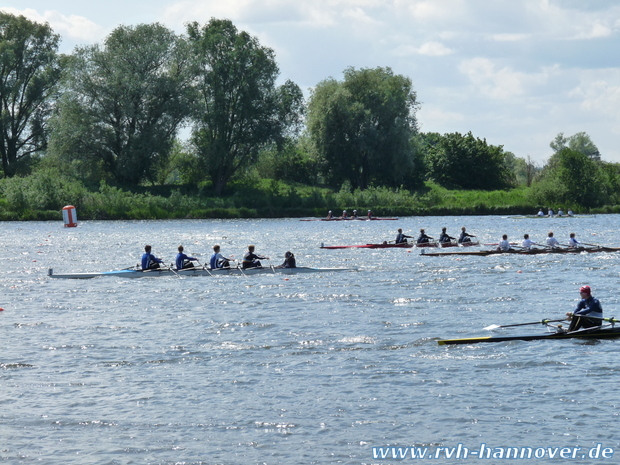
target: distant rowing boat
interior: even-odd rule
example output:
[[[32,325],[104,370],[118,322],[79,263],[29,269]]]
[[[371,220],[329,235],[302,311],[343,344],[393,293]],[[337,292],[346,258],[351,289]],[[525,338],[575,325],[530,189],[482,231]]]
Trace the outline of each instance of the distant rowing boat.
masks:
[[[420,255],[431,256],[444,256],[467,255],[482,256],[508,254],[519,255],[557,254],[576,254],[584,252],[590,253],[605,252],[616,252],[620,251],[620,247],[608,247],[600,246],[598,247],[561,248],[543,248],[521,249],[512,249],[508,251],[488,250],[474,251],[444,252],[429,252],[423,253]]]
[[[365,217],[358,217],[356,218],[324,218],[302,219],[298,221],[357,221],[355,220],[364,221],[394,221],[400,218],[393,218],[373,217],[369,218]]]
[[[88,272],[76,273],[54,274],[53,269],[48,269],[48,275],[50,278],[69,279],[89,279],[97,277],[145,278],[150,277],[183,276],[205,276],[238,275],[275,274],[283,274],[288,275],[308,273],[322,273],[346,271],[357,271],[357,268],[318,268],[306,267],[286,268],[268,267],[243,269],[237,268],[232,268],[209,270],[199,267],[180,270],[172,270],[168,268],[149,270],[130,269],[102,272]]]
[[[358,248],[380,249],[383,248],[411,248],[415,247],[420,248],[435,248],[439,247],[443,248],[448,247],[466,247],[479,245],[479,242],[455,243],[457,242],[443,243],[432,242],[422,243],[406,242],[397,244],[384,242],[385,243],[371,244],[345,245],[329,246],[321,245],[320,248],[325,249],[335,249]]]
[[[595,215],[586,214],[580,215],[569,215],[566,214],[562,215],[545,215],[541,216],[537,215],[532,215],[512,216],[507,218],[514,219],[522,219],[545,218],[591,218],[597,216]]]
[[[520,340],[525,341],[544,340],[549,339],[554,340],[561,339],[584,338],[594,339],[605,338],[616,338],[620,337],[620,327],[616,327],[611,325],[607,326],[590,328],[569,332],[552,332],[535,335],[494,336],[477,337],[471,338],[437,340],[439,345],[449,345],[464,344],[485,343],[502,342]]]
[[[335,249],[358,248],[380,249],[383,248],[410,248],[414,247],[414,243],[408,243],[403,243],[398,243],[400,244],[392,243],[368,244],[352,245],[327,246],[321,245],[320,248],[323,249]]]

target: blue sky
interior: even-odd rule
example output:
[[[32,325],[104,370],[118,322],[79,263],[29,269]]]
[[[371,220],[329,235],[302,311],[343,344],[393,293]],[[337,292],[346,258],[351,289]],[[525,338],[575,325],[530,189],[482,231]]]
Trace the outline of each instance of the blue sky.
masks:
[[[421,131],[472,133],[521,157],[529,156],[540,165],[552,155],[549,144],[560,131],[567,136],[583,131],[589,134],[605,161],[620,162],[620,0],[314,0],[310,2],[295,0],[143,0],[92,2],[69,0],[4,0],[2,10],[48,23],[63,39],[61,51],[69,54],[75,46],[101,42],[116,26],[160,22],[178,33],[184,33],[184,24],[190,21],[205,23],[212,17],[231,19],[237,27],[258,37],[261,43],[274,49],[283,80],[292,79],[306,92],[328,76],[341,79],[344,68],[388,67],[412,80],[421,105],[418,117]]]

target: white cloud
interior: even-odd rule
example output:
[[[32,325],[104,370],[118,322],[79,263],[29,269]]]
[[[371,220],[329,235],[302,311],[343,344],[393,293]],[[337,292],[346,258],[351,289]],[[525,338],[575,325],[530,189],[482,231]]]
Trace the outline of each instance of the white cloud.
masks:
[[[506,66],[500,68],[493,63],[490,59],[484,58],[476,58],[463,61],[459,67],[459,71],[467,77],[472,85],[478,93],[496,99],[504,100],[523,95],[530,92],[532,87],[544,84],[548,81],[549,75],[556,67],[551,67],[537,74],[530,74],[518,71]]]
[[[395,48],[393,52],[393,55],[401,57],[406,57],[414,55],[418,55],[439,57],[452,54],[454,51],[439,42],[431,41],[432,42],[427,42],[418,47],[411,45],[400,45]]]
[[[33,21],[40,23],[49,23],[53,30],[64,38],[67,38],[73,41],[83,41],[91,43],[101,39],[105,33],[104,29],[85,17],[76,15],[64,15],[56,11],[51,10],[47,10],[41,13],[33,9],[28,9],[20,10],[13,8],[1,8],[2,11],[15,15],[21,15]]]

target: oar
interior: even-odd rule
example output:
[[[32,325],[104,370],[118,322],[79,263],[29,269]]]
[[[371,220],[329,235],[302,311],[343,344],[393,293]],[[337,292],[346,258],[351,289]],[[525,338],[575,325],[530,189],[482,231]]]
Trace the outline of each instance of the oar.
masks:
[[[174,265],[170,264],[168,267],[168,270],[172,272],[172,273],[178,277],[180,277],[180,275],[171,267]]]
[[[566,319],[552,320],[547,319],[543,319],[543,320],[535,322],[523,323],[519,324],[503,325],[491,325],[484,328],[482,329],[487,330],[491,330],[501,328],[513,327],[539,324],[546,325],[547,323],[556,322],[561,322],[566,321]]]
[[[267,258],[267,260],[269,263],[269,265],[274,274],[276,274],[276,272],[272,264],[271,263],[269,258]]]
[[[198,264],[202,266],[202,267],[209,275],[209,276],[213,277],[212,273],[209,270],[205,265],[200,263],[200,261],[196,260]]]

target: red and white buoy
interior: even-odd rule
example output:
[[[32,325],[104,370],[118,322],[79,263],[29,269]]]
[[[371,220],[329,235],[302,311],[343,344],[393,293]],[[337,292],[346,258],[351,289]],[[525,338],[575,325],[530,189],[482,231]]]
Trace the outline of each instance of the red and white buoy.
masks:
[[[74,206],[69,205],[64,207],[62,211],[63,215],[64,227],[77,227],[77,217],[76,210]]]

